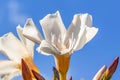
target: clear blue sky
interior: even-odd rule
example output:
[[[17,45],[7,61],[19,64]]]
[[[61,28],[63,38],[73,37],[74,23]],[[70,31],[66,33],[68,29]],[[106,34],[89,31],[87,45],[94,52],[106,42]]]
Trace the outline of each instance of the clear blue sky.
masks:
[[[92,15],[93,19],[93,26],[99,28],[99,31],[93,40],[91,40],[88,44],[84,46],[84,48],[78,51],[74,52],[74,54],[72,55],[70,68],[68,73],[68,77],[73,76],[73,80],[91,80],[99,69],[100,68],[105,64],[109,66],[116,56],[120,56],[120,0],[58,0],[30,0],[4,0],[0,0],[0,36],[4,35],[5,33],[12,32],[16,35],[17,35],[16,30],[16,26],[19,24],[23,26],[24,25],[27,18],[32,18],[39,29],[42,34],[42,32],[41,27],[39,23],[39,20],[49,13],[54,13],[58,10],[60,11],[63,21],[66,27],[67,28],[71,22],[74,15],[74,14],[79,13],[88,13]],[[40,70],[43,76],[46,77],[46,80],[51,80],[53,74],[52,71],[52,66],[55,66],[53,56],[46,56],[39,54],[35,51],[34,61]],[[110,80],[120,80],[120,62],[117,70],[113,76],[114,77]],[[0,54],[0,60],[5,59],[7,58],[4,55]],[[13,79],[14,80],[21,80],[20,76]],[[37,44],[36,47],[38,46]]]

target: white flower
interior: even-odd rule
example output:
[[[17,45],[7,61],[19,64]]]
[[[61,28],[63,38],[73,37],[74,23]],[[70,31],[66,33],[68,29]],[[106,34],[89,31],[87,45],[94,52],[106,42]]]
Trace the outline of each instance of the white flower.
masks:
[[[58,71],[61,73],[66,73],[69,67],[69,63],[70,57],[73,52],[74,51],[79,50],[95,36],[98,31],[98,28],[92,27],[92,16],[88,14],[76,14],[74,17],[72,22],[67,31],[63,23],[59,12],[58,11],[54,14],[49,14],[43,18],[40,22],[41,25],[45,36],[45,40],[43,40],[43,39],[37,28],[33,22],[32,19],[28,19],[26,23],[26,25],[23,30],[23,35],[29,39],[41,45],[37,48],[37,51],[43,53],[41,54],[50,55],[54,55]]]
[[[54,14],[49,14],[41,20],[40,19],[40,23],[42,27],[45,37],[45,40],[43,40],[43,39],[37,28],[33,22],[32,19],[28,19],[26,23],[26,25],[23,30],[23,35],[29,39],[39,44],[40,44],[40,46],[37,50],[39,51],[37,52],[42,52],[42,53],[47,55],[50,54],[56,54],[60,55],[65,54],[71,51],[75,51],[80,49],[93,38],[96,34],[98,30],[98,28],[92,27],[92,16],[88,14],[76,14],[73,19],[73,20],[68,29],[67,31],[63,23],[60,15],[58,11]]]
[[[21,27],[19,25],[17,28],[17,31],[21,40],[20,42],[11,32],[4,35],[5,36],[0,37],[0,52],[1,52],[9,58],[9,60],[0,60],[0,77],[5,80],[11,80],[13,77],[18,75],[21,74],[21,59],[25,60],[26,61],[28,66],[29,66],[29,68],[34,70],[35,68],[35,71],[39,71],[38,70],[32,61],[34,53],[34,42],[31,41],[26,38],[22,35],[22,31],[23,31]],[[32,67],[33,65],[34,67],[34,68]]]

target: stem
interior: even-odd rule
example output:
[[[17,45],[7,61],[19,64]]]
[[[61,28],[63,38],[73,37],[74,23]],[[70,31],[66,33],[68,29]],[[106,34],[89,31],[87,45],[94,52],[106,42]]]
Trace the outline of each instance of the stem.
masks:
[[[60,80],[66,80],[66,74],[61,74],[60,72]]]
[[[55,56],[56,67],[60,75],[60,80],[66,80],[66,76],[69,68],[70,63],[70,59],[71,55],[67,54],[63,54],[65,55],[59,55]]]

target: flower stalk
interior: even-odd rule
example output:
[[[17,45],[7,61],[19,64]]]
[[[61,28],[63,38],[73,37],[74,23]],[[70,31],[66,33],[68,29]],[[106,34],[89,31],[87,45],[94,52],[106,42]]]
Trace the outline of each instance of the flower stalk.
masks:
[[[60,80],[66,80],[66,72],[65,74],[61,73],[60,74]]]
[[[64,55],[58,56],[56,54],[55,58],[57,70],[59,71],[60,79],[61,80],[66,80],[66,76],[69,68],[70,62],[70,57],[72,56],[65,54]]]

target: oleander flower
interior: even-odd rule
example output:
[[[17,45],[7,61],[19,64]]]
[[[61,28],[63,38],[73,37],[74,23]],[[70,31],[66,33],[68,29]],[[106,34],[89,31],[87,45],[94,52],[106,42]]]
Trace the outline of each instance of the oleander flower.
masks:
[[[0,77],[4,80],[11,80],[13,77],[18,75],[22,73],[22,67],[23,61],[26,62],[27,66],[28,65],[30,72],[30,73],[32,76],[33,79],[34,77],[31,70],[33,70],[39,73],[39,71],[37,67],[35,65],[33,61],[34,51],[34,42],[31,41],[24,37],[22,34],[23,29],[19,26],[18,25],[17,30],[18,34],[21,40],[21,41],[16,38],[12,32],[11,34],[11,32],[4,35],[5,36],[0,37],[0,52],[1,52],[9,58],[8,60],[0,60]],[[25,70],[23,73],[26,72]],[[20,61],[23,60],[22,62]],[[26,80],[28,79],[23,79]],[[29,80],[31,80],[30,78]],[[24,68],[24,65],[23,66]]]
[[[73,21],[72,22],[67,31],[63,23],[59,12],[57,10],[57,12],[53,14],[49,14],[43,18],[40,22],[41,25],[45,36],[45,39],[43,39],[37,28],[33,22],[32,19],[28,19],[26,23],[26,25],[23,30],[23,35],[27,38],[41,45],[37,48],[38,53],[39,52],[41,52],[41,54],[48,55],[53,55],[55,59],[56,65],[56,67],[60,74],[60,80],[66,80],[66,75],[69,68],[70,58],[73,52],[78,50],[82,49],[84,45],[90,41],[96,34],[98,32],[98,28],[92,27],[92,16],[86,13],[87,14],[78,14],[74,15]]]

